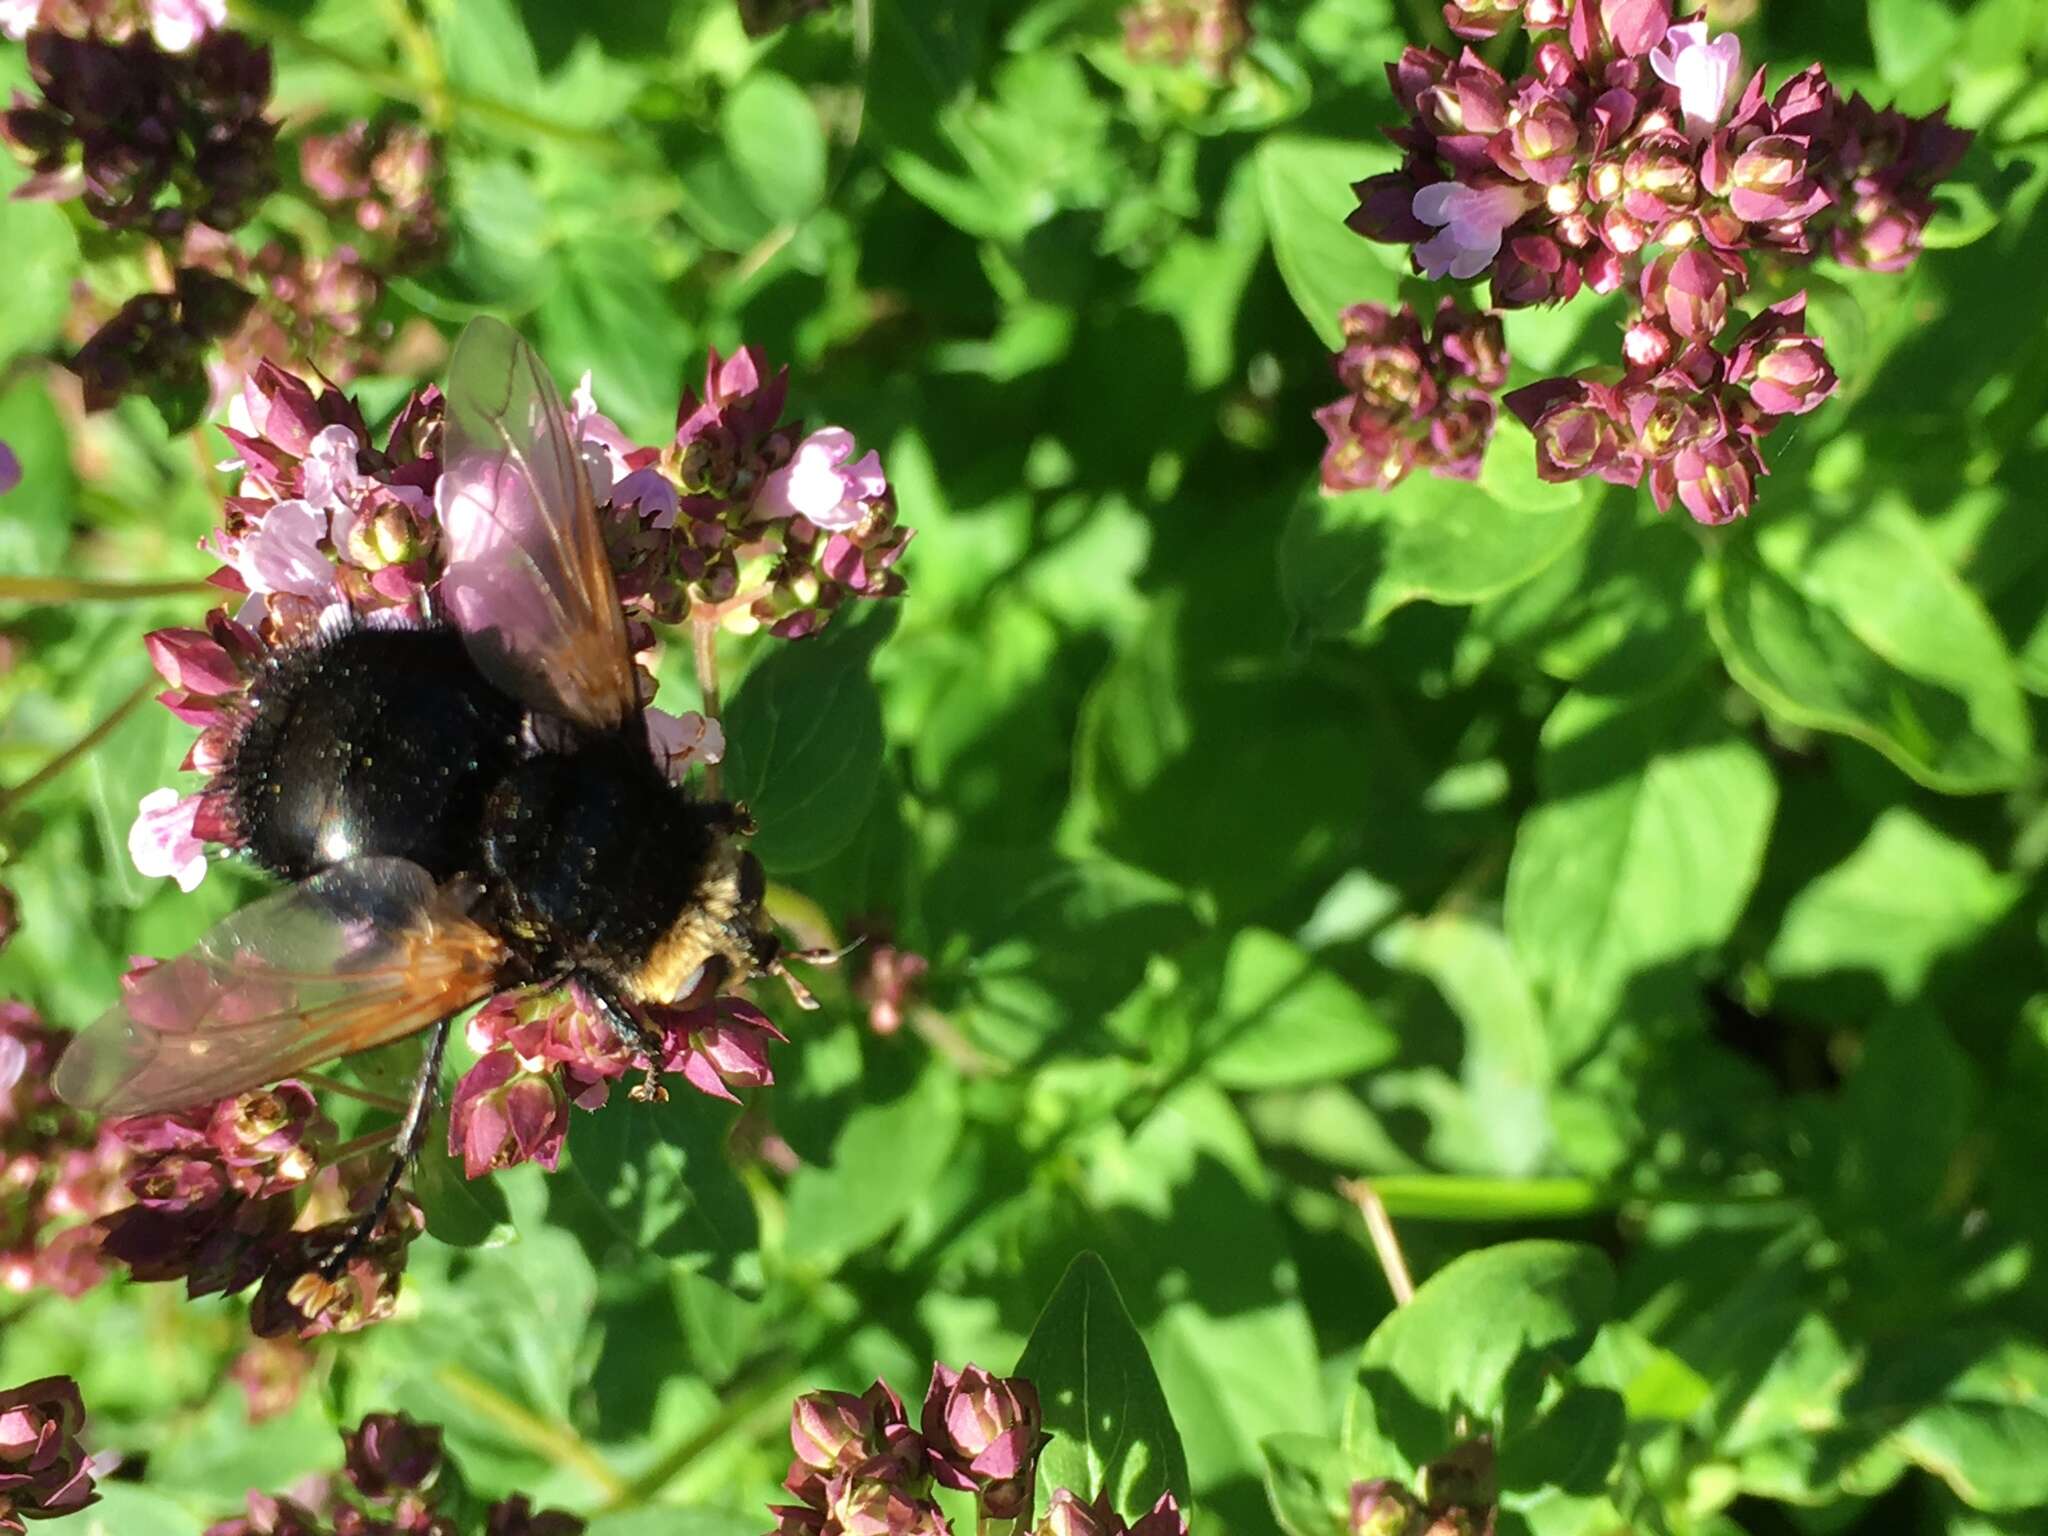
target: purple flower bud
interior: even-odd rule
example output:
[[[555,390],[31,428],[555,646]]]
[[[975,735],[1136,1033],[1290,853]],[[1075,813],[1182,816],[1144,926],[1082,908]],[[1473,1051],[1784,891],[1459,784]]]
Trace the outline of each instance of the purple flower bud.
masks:
[[[1576,166],[1581,133],[1572,103],[1539,85],[1519,93],[1505,132],[1488,147],[1492,159],[1505,173],[1549,186],[1567,181]]]
[[[1496,264],[1491,285],[1492,303],[1499,308],[1519,308],[1571,298],[1581,285],[1581,266],[1553,239],[1540,235],[1523,235],[1510,241]]]
[[[1548,380],[1508,393],[1503,399],[1510,409],[1529,426],[1536,440],[1539,477],[1550,482],[1564,482],[1596,474],[1615,484],[1635,485],[1641,478],[1641,462],[1623,448],[1619,405],[1612,391],[1593,381],[1566,378]]]
[[[1773,416],[1803,414],[1816,408],[1833,393],[1839,381],[1827,360],[1822,340],[1804,331],[1805,293],[1800,293],[1766,310],[1741,331],[1726,366],[1729,381],[1746,389],[1760,411]]]
[[[1390,489],[1406,477],[1416,462],[1416,444],[1393,429],[1359,397],[1348,397],[1317,410],[1314,418],[1326,435],[1327,444],[1322,463],[1321,482],[1324,490],[1332,493],[1360,489]]]
[[[1413,204],[1418,188],[1417,184],[1406,172],[1390,172],[1368,178],[1353,185],[1352,191],[1359,205],[1346,219],[1347,226],[1365,238],[1381,243],[1412,244],[1426,239],[1433,233],[1432,228],[1414,215]]]
[[[450,1108],[449,1153],[462,1158],[466,1177],[473,1178],[490,1171],[533,1160],[551,1171],[557,1166],[568,1128],[568,1100],[554,1073],[530,1071],[512,1050],[494,1050],[481,1057],[458,1082]]]
[[[1350,1491],[1350,1536],[1409,1536],[1421,1516],[1420,1506],[1407,1489],[1390,1479],[1354,1482]]]
[[[1129,1525],[1130,1536],[1187,1536],[1189,1526],[1173,1492],[1163,1492],[1150,1511]]]
[[[20,1516],[41,1519],[70,1514],[96,1501],[91,1465],[77,1438],[85,1416],[77,1385],[70,1377],[43,1378],[0,1393],[0,1527],[20,1531]]]
[[[1498,389],[1508,376],[1509,356],[1500,317],[1491,314],[1471,315],[1449,296],[1441,300],[1433,323],[1431,345],[1440,363],[1440,374],[1452,380],[1465,379],[1489,392]]]
[[[1808,172],[1808,141],[1790,134],[1770,134],[1756,140],[1736,156],[1730,169],[1727,198],[1735,214],[1749,222],[1770,222],[1806,219],[1830,201],[1829,195]]]
[[[1497,35],[1515,21],[1521,5],[1521,0],[1448,0],[1443,9],[1446,24],[1455,35],[1472,41],[1484,41]]]
[[[1038,1453],[1045,1440],[1035,1387],[1021,1378],[996,1378],[972,1363],[959,1372],[935,1363],[922,1414],[922,1428],[933,1476],[944,1486],[976,1492],[982,1516],[994,1519],[1012,1519],[1029,1514],[1034,1504],[1034,1474]]]
[[[0,440],[0,496],[18,487],[22,479],[22,470],[20,462],[14,451],[4,440]]]
[[[365,1498],[382,1500],[402,1491],[424,1490],[434,1482],[443,1462],[442,1432],[438,1426],[421,1424],[402,1413],[374,1413],[364,1418],[356,1430],[343,1433],[345,1476]]]
[[[952,1536],[951,1526],[935,1503],[892,1482],[844,1476],[831,1480],[826,1493],[826,1510],[843,1536]]]
[[[1726,439],[1717,442],[1690,445],[1678,451],[1669,471],[1676,480],[1676,495],[1695,521],[1708,525],[1720,525],[1747,514],[1755,500],[1754,478],[1735,445]]]
[[[1743,287],[1745,269],[1738,262],[1724,261],[1696,247],[1665,255],[1643,271],[1640,288],[1646,315],[1667,318],[1674,333],[1690,341],[1711,341],[1725,325],[1731,300]]]
[[[1068,1488],[1059,1488],[1052,1494],[1046,1514],[1033,1536],[1122,1536],[1125,1526],[1109,1506],[1106,1491],[1097,1502],[1087,1502]]]

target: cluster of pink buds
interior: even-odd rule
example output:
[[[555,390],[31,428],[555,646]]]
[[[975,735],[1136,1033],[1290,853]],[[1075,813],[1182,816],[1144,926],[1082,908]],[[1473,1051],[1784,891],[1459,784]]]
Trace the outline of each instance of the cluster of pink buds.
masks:
[[[1028,1520],[1034,1507],[1036,1459],[1045,1441],[1036,1392],[1028,1381],[995,1377],[971,1364],[960,1372],[935,1364],[918,1427],[910,1425],[902,1401],[886,1383],[878,1381],[863,1395],[824,1391],[800,1397],[792,1409],[791,1438],[795,1456],[783,1485],[800,1502],[773,1508],[778,1536],[838,1536],[873,1532],[880,1536],[937,1536],[952,1529],[931,1494],[932,1484],[973,1493],[983,1520]]]
[[[83,1509],[96,1501],[91,1463],[78,1439],[85,1415],[77,1384],[68,1377],[49,1377],[0,1392],[0,1534],[23,1536],[26,1519],[53,1519]]]
[[[1739,41],[1731,34],[1712,37],[1704,20],[1675,24],[1666,0],[1454,0],[1445,15],[1459,35],[1483,40],[1518,22],[1530,35],[1529,73],[1511,81],[1468,48],[1458,58],[1411,46],[1387,70],[1408,120],[1389,134],[1404,151],[1402,169],[1359,182],[1352,228],[1372,239],[1411,245],[1416,268],[1429,278],[1488,279],[1494,305],[1507,309],[1626,289],[1639,301],[1626,326],[1624,381],[1549,381],[1536,401],[1559,410],[1542,468],[1549,479],[1596,473],[1631,482],[1647,468],[1662,506],[1677,492],[1693,515],[1715,522],[1747,512],[1763,467],[1757,444],[1777,419],[1817,406],[1834,380],[1811,337],[1784,344],[1787,310],[1778,305],[1719,356],[1711,349],[1751,280],[1751,253],[1802,262],[1822,253],[1850,265],[1894,271],[1912,263],[1933,210],[1932,190],[1958,164],[1972,137],[1937,114],[1917,119],[1839,96],[1817,64],[1766,96],[1762,69],[1741,86]],[[1790,391],[1754,387],[1760,347],[1801,378]],[[1589,431],[1590,412],[1605,416],[1617,435]],[[1569,401],[1558,383],[1584,385]]]
[[[226,0],[5,0],[0,5],[0,33],[18,41],[37,29],[120,41],[144,31],[165,51],[186,51],[205,34],[226,24]]]
[[[410,1207],[399,1204],[345,1269],[331,1280],[317,1273],[319,1263],[349,1232],[380,1171],[370,1159],[337,1160],[333,1130],[304,1086],[293,1081],[173,1113],[103,1120],[94,1130],[49,1092],[49,1078],[70,1034],[42,1024],[23,1004],[0,1004],[0,1193],[0,1285],[13,1292],[51,1291],[74,1298],[104,1278],[110,1261],[126,1264],[137,1281],[182,1280],[191,1296],[238,1293],[255,1287],[251,1325],[260,1336],[311,1336],[359,1328],[390,1314],[406,1250],[419,1225]],[[156,963],[144,960],[123,981],[133,996],[162,996],[133,987]]]
[[[0,1291],[18,1293],[47,1289],[73,1298],[94,1286],[104,1275],[99,1233],[92,1221],[115,1203],[127,1148],[107,1128],[93,1129],[84,1116],[59,1102],[48,1084],[69,1033],[44,1024],[25,1003],[0,1001]]]
[[[1162,64],[1177,68],[1193,67],[1214,80],[1223,80],[1251,40],[1246,0],[1141,0],[1122,11],[1125,53],[1134,61]]]
[[[799,1502],[770,1508],[777,1522],[771,1536],[951,1536],[952,1527],[932,1495],[933,1485],[973,1495],[978,1523],[983,1527],[1030,1531],[1032,1536],[1186,1536],[1187,1524],[1172,1493],[1164,1494],[1150,1512],[1127,1524],[1103,1497],[1091,1501],[1064,1487],[1051,1491],[1045,1516],[1033,1526],[1039,1456],[1046,1443],[1036,1388],[1023,1378],[999,1378],[972,1364],[960,1370],[936,1364],[916,1427],[909,1422],[902,1399],[879,1379],[865,1393],[819,1392],[800,1397],[793,1407],[790,1433],[795,1456],[783,1485]]]
[[[729,358],[710,355],[702,396],[685,390],[672,440],[657,447],[634,447],[597,411],[586,384],[575,400],[614,514],[607,532],[624,600],[659,622],[714,622],[737,634],[763,630],[787,639],[812,634],[847,600],[901,595],[904,578],[893,569],[912,533],[897,521],[895,498],[875,452],[860,453],[851,432],[833,425],[806,434],[800,424],[781,420],[789,387],[786,367],[770,375],[759,351],[747,346]]]
[[[441,169],[436,139],[420,125],[390,118],[375,122],[358,119],[332,133],[306,136],[299,144],[301,178],[311,195],[354,226],[365,252],[384,272],[410,270],[421,266],[440,248],[446,233],[438,193]]]
[[[354,1431],[343,1431],[343,1468],[296,1487],[293,1497],[251,1492],[245,1515],[210,1525],[205,1536],[455,1536],[456,1532],[475,1531],[488,1536],[580,1536],[585,1522],[562,1511],[535,1512],[527,1496],[516,1494],[487,1505],[474,1496],[444,1450],[442,1430],[400,1414],[380,1413],[367,1416]]]
[[[733,1088],[770,1085],[769,1045],[785,1038],[763,1011],[741,997],[717,994],[708,975],[694,995],[672,1005],[645,1007],[646,1018],[663,1043],[658,1059],[650,1059],[620,1043],[617,1033],[576,985],[548,991],[501,995],[488,1003],[469,1021],[468,1038],[479,1058],[458,1082],[451,1105],[449,1153],[461,1159],[468,1177],[533,1160],[551,1171],[556,1166],[568,1131],[570,1106],[592,1111],[607,1103],[613,1081],[632,1071],[677,1075],[708,1096],[736,1102]]]
[[[1352,1536],[1491,1536],[1496,1524],[1498,1485],[1496,1462],[1490,1438],[1482,1435],[1459,1443],[1421,1469],[1414,1490],[1390,1478],[1380,1478],[1352,1483],[1349,1500],[1349,1529]]]
[[[1322,464],[1323,490],[1391,489],[1418,468],[1446,478],[1475,479],[1496,422],[1494,394],[1506,380],[1509,360],[1498,317],[1471,315],[1449,297],[1442,300],[1429,336],[1411,305],[1394,312],[1373,304],[1351,306],[1341,316],[1346,345],[1331,360],[1347,395],[1315,413],[1328,441]]]

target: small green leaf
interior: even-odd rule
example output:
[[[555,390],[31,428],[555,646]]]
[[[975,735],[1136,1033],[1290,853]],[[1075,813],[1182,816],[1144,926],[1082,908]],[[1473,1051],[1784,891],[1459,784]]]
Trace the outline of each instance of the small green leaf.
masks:
[[[1346,1536],[1349,1531],[1349,1477],[1342,1447],[1335,1441],[1302,1433],[1271,1436],[1261,1444],[1266,1465],[1265,1478],[1267,1494],[1275,1519],[1286,1536]]]
[[[883,1239],[926,1197],[956,1147],[962,1120],[958,1077],[936,1057],[906,1093],[891,1102],[867,1102],[849,1116],[840,1131],[827,1166],[805,1165],[790,1181],[788,1203],[790,1254],[828,1266]]]
[[[1765,960],[1772,972],[1783,977],[1816,978],[1847,971],[1866,971],[1880,978],[1892,999],[1903,1002],[1917,995],[1940,958],[1966,948],[2002,917],[2020,893],[2016,881],[1995,871],[1976,849],[1949,838],[1908,809],[1896,807],[1881,814],[1860,846],[1839,864],[1812,881],[1794,897]]]
[[[133,1483],[102,1483],[99,1501],[88,1509],[62,1521],[43,1527],[54,1536],[198,1536],[204,1523],[178,1502],[160,1492]]]
[[[1085,1252],[1077,1256],[1042,1311],[1017,1365],[1017,1374],[1035,1382],[1051,1441],[1040,1460],[1038,1478],[1043,1493],[1064,1485],[1094,1498],[1106,1490],[1116,1511],[1127,1519],[1141,1515],[1167,1490],[1185,1501],[1189,1482],[1180,1439],[1147,1352],[1106,1266],[1097,1255]]]
[[[1344,223],[1357,204],[1350,185],[1395,166],[1398,157],[1388,145],[1316,139],[1276,133],[1263,140],[1257,153],[1260,186],[1277,265],[1296,304],[1326,345],[1335,350],[1343,344],[1339,315],[1349,305],[1370,302],[1393,305],[1407,258],[1404,248],[1370,242]]]
[[[1367,1001],[1345,981],[1286,938],[1261,928],[1241,930],[1229,944],[1212,1017],[1196,1027],[1195,1049],[1208,1076],[1228,1089],[1249,1090],[1278,1088],[1344,1077],[1391,1060],[1398,1052],[1399,1040]]]
[[[1545,798],[1520,824],[1508,874],[1505,917],[1508,934],[1533,975],[1550,988],[1554,1012],[1587,1029],[1614,1009],[1628,980],[1637,972],[1709,951],[1726,939],[1757,879],[1777,799],[1776,783],[1763,756],[1717,720],[1698,686],[1679,685],[1645,699],[1608,700],[1574,693],[1546,721],[1538,770]]]
[[[867,669],[873,647],[893,624],[893,617],[859,623],[843,615],[821,634],[775,649],[749,671],[723,717],[728,747],[725,769],[730,793],[748,806],[760,829],[751,847],[771,874],[794,873],[820,865],[853,839],[866,813],[880,775],[883,739],[879,703]]]
[[[1347,1417],[1347,1441],[1386,1438],[1417,1466],[1441,1454],[1457,1437],[1455,1426],[1461,1414],[1499,1423],[1508,1408],[1508,1380],[1527,1362],[1568,1364],[1582,1354],[1611,1308],[1616,1283],[1608,1260],[1595,1248],[1559,1242],[1522,1240],[1470,1252],[1452,1261],[1420,1287],[1412,1300],[1382,1321],[1366,1343]]]
[[[413,1171],[412,1191],[422,1208],[428,1232],[438,1240],[457,1247],[470,1248],[508,1241],[512,1235],[510,1212],[494,1176],[466,1179],[458,1160],[446,1152],[446,1115],[437,1115],[425,1149]]]
[[[2010,1337],[1987,1341],[1944,1386],[1937,1400],[1919,1410],[1892,1436],[1892,1444],[1915,1463],[1941,1479],[1970,1506],[1986,1511],[2016,1511],[2048,1502],[2048,1350],[2032,1340]]]
[[[1730,540],[1719,546],[1709,608],[1710,629],[1732,676],[1769,708],[1796,724],[1843,733],[1871,744],[1919,782],[1948,793],[1982,792],[2010,786],[2026,773],[2033,740],[2013,657],[1979,599],[1945,565],[1912,515],[1888,501],[1837,524],[1791,519],[1750,540]]]
[[[792,223],[811,211],[824,198],[827,150],[817,112],[804,92],[784,75],[757,69],[741,81],[724,105],[719,124],[728,155],[749,187],[757,205],[779,220]]]
[[[601,1266],[611,1246],[629,1255],[649,1254],[674,1261],[721,1263],[753,1247],[757,1239],[754,1205],[724,1152],[736,1111],[690,1092],[662,1104],[636,1104],[619,1092],[599,1113],[573,1116],[566,1146],[568,1171],[585,1196],[597,1222],[585,1230],[606,1235],[590,1252]]]
[[[1358,491],[1329,496],[1312,489],[1299,500],[1283,534],[1280,552],[1282,590],[1300,625],[1313,634],[1366,637],[1394,610],[1416,601],[1465,606],[1499,596],[1541,572],[1584,537],[1594,509],[1581,484],[1550,486],[1535,478],[1528,436],[1510,425],[1497,432],[1487,452],[1478,486],[1417,472],[1390,492]]]

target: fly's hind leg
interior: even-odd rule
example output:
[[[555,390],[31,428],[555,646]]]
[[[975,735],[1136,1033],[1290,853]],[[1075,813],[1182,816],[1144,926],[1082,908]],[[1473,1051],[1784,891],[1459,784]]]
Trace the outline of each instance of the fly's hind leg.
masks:
[[[642,1081],[629,1091],[629,1097],[637,1102],[666,1102],[668,1095],[659,1078],[659,1066],[664,1050],[662,1038],[641,1016],[605,987],[593,984],[587,976],[583,986],[622,1044],[647,1060],[648,1064]]]
[[[339,1242],[318,1264],[319,1274],[328,1281],[334,1281],[366,1245],[392,1203],[406,1169],[416,1162],[424,1146],[425,1135],[437,1094],[440,1075],[453,1020],[452,1014],[434,1026],[400,1126],[390,1166],[374,1200],[366,1207]]]

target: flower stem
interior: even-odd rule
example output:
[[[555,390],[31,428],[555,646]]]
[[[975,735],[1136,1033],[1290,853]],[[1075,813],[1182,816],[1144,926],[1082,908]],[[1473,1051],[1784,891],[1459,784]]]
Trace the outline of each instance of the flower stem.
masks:
[[[394,1124],[366,1133],[339,1145],[332,1150],[327,1159],[328,1165],[337,1165],[389,1145],[395,1140],[400,1126]]]
[[[488,1383],[461,1366],[445,1363],[434,1373],[437,1383],[463,1404],[494,1423],[514,1441],[550,1461],[572,1467],[597,1487],[610,1508],[627,1496],[629,1490],[622,1477],[567,1425],[549,1422],[497,1391]]]
[[[616,1488],[600,1512],[634,1508],[651,1501],[702,1453],[773,1408],[779,1415],[804,1379],[801,1366],[793,1367],[785,1357],[774,1370],[766,1371],[752,1387],[732,1394],[708,1420],[629,1483]]]
[[[301,1072],[294,1075],[302,1082],[313,1088],[351,1098],[378,1109],[397,1114],[403,1114],[408,1108],[407,1102],[395,1097],[374,1092],[325,1073]]]
[[[51,603],[82,601],[125,601],[175,595],[207,593],[218,596],[221,590],[201,578],[145,582],[97,581],[51,576],[0,576],[0,600]]]
[[[139,706],[150,697],[159,685],[153,678],[138,687],[73,745],[59,753],[15,786],[0,791],[0,817],[4,815],[61,775],[98,746]]]
[[[693,610],[691,621],[692,649],[695,673],[700,692],[702,713],[709,719],[722,724],[717,652],[717,621],[700,611]],[[711,798],[716,799],[721,795],[721,772],[719,763],[706,763],[705,768],[706,789]]]
[[[1339,1180],[1339,1190],[1359,1208],[1396,1306],[1404,1306],[1414,1298],[1415,1286],[1386,1206],[1370,1181],[1362,1180]]]

